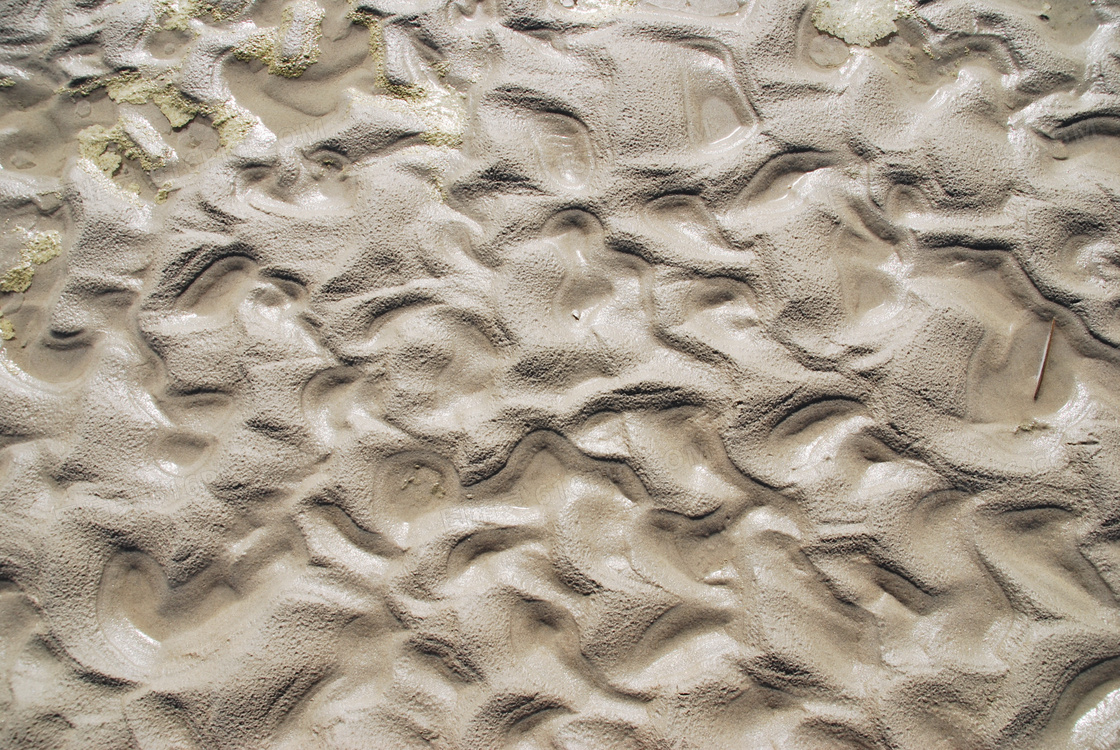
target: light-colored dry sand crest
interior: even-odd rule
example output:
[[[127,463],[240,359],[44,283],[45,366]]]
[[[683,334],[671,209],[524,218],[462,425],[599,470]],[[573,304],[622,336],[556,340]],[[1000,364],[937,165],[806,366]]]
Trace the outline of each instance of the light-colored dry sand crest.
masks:
[[[1120,5],[1114,0],[354,0],[6,0],[0,13],[0,748],[680,749],[691,748],[1120,748]]]

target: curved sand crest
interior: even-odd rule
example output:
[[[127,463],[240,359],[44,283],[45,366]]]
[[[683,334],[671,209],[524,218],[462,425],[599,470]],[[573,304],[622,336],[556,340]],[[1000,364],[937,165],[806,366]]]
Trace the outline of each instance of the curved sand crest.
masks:
[[[154,5],[126,1],[78,11],[59,4],[8,12],[2,74],[9,76],[0,199],[20,232],[58,232],[64,257],[37,265],[31,287],[2,301],[16,337],[3,348],[0,474],[5,747],[1108,747],[1117,733],[1117,273],[1117,20],[1111,5],[927,2],[871,48],[852,48],[814,28],[814,7],[787,3],[658,7],[620,4],[351,6]],[[18,264],[23,234],[2,246]]]

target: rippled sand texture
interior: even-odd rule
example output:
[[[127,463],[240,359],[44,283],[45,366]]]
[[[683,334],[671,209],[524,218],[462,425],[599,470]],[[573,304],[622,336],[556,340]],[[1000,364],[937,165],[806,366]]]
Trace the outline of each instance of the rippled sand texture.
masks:
[[[1120,748],[1120,4],[1115,0],[821,0],[356,0],[8,1],[0,5],[0,631],[0,746],[7,748],[679,749],[688,748]]]

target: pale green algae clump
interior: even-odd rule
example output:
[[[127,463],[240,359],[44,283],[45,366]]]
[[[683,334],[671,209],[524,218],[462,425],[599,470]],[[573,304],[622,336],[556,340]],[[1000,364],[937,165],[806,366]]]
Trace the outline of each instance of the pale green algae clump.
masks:
[[[916,3],[912,0],[820,0],[813,13],[812,20],[817,29],[837,37],[850,44],[866,47],[897,32],[896,19],[916,15]]]
[[[60,233],[54,230],[39,232],[23,230],[26,234],[26,241],[20,252],[21,262],[0,276],[0,292],[11,293],[22,293],[27,291],[33,280],[36,266],[43,264],[60,254],[62,247]],[[11,323],[0,314],[0,340],[12,340],[15,336],[15,330]]]

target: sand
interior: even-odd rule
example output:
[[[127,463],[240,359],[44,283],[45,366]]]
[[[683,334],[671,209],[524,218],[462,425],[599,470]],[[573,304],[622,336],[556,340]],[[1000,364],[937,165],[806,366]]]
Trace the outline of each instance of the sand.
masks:
[[[1120,6],[1113,0],[413,0],[118,0],[46,0],[0,4],[0,748],[562,749],[1117,748],[1120,737]]]

